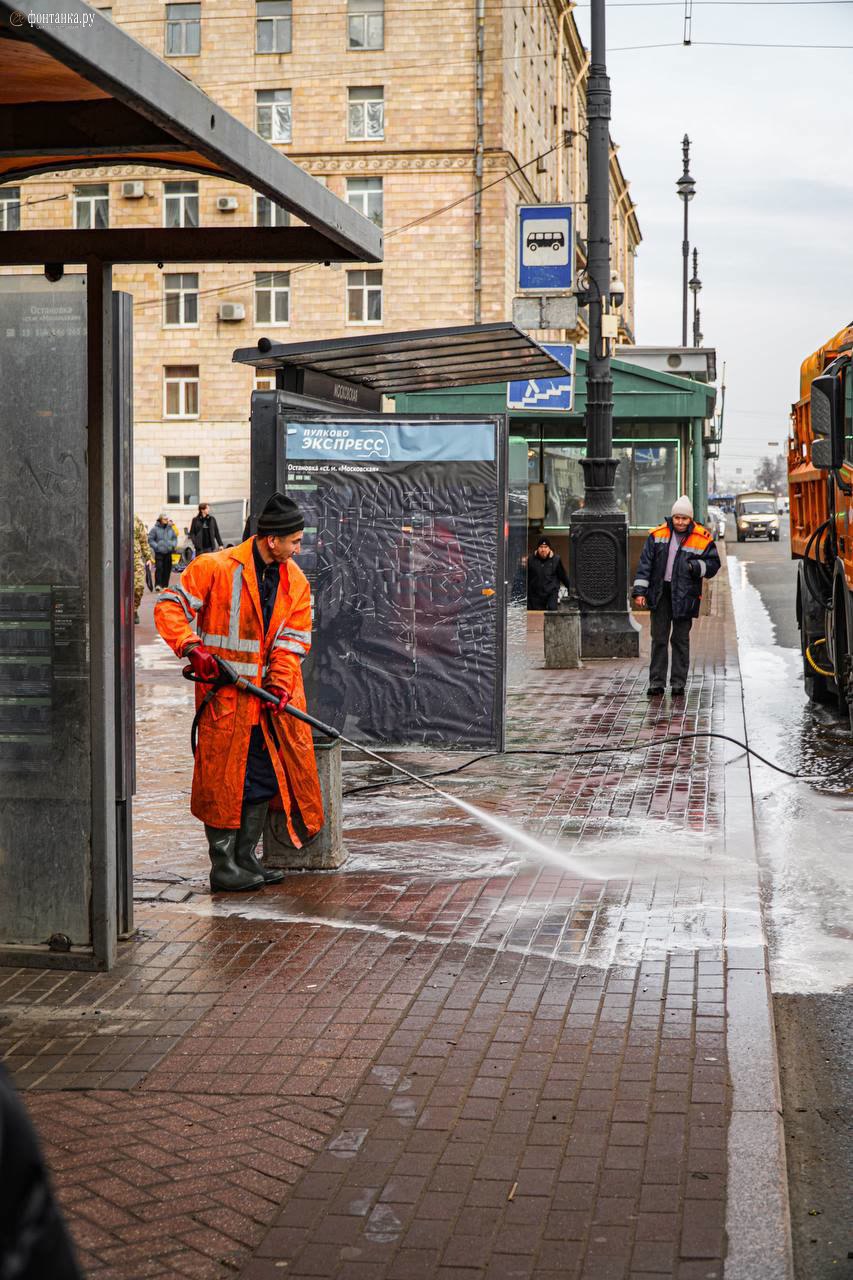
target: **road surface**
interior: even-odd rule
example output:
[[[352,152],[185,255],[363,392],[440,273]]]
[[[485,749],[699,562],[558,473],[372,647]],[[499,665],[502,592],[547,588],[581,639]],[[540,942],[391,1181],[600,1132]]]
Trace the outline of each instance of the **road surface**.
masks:
[[[788,517],[784,518],[780,543],[736,542],[730,519],[728,547],[744,678],[747,721],[751,743],[788,767],[826,774],[828,790],[803,783],[787,784],[759,768],[753,776],[757,792],[756,815],[762,861],[786,1137],[796,1280],[853,1276],[851,1192],[853,1171],[853,991],[843,983],[850,973],[849,882],[837,874],[849,863],[850,797],[844,793],[853,783],[853,742],[844,723],[827,711],[810,709],[801,692],[799,642],[795,613],[796,566],[790,559]]]

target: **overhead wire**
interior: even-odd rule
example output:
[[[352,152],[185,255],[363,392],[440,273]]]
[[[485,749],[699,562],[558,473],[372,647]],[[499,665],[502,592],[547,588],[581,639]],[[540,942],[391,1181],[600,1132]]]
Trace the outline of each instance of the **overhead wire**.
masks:
[[[454,200],[412,220],[386,232],[383,238],[388,239],[426,223],[459,206],[505,181],[570,144],[562,138],[558,143],[523,164],[519,165],[487,183],[482,184]],[[213,296],[224,291],[252,285],[255,279],[254,272],[252,276],[239,281],[232,281],[196,293],[199,298]],[[134,310],[163,305],[163,298],[159,297],[134,301]],[[324,265],[324,259],[313,262],[300,264],[288,270],[288,274],[292,276],[309,269]],[[583,200],[566,203],[583,204]],[[369,263],[365,269],[370,269]]]

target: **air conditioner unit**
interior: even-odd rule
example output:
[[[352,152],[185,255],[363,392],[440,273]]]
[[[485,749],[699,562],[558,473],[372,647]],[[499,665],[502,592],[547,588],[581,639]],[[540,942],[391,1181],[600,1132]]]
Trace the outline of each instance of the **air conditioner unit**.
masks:
[[[224,302],[220,304],[218,311],[219,319],[223,321],[242,321],[245,317],[245,308],[244,304],[231,302]]]
[[[123,198],[132,199],[142,198],[145,194],[144,182],[140,181],[124,181],[122,185],[121,193]]]
[[[238,200],[236,196],[227,195],[217,197],[216,206],[219,211],[226,212],[238,210]]]

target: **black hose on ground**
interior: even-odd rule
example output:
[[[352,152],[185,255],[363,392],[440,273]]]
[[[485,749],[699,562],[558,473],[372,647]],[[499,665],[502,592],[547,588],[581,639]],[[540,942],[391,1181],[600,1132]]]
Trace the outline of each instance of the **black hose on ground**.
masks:
[[[648,741],[622,746],[597,746],[564,750],[538,749],[513,749],[503,752],[487,752],[452,768],[423,775],[424,780],[452,776],[484,760],[513,755],[569,757],[629,753],[693,739],[716,739],[726,741],[737,746],[775,771],[796,780],[807,780],[807,776],[784,768],[767,759],[739,739],[722,733],[707,731],[696,731],[669,735]],[[348,789],[341,794],[345,796],[379,789],[392,784],[399,785],[399,779],[389,779]]]

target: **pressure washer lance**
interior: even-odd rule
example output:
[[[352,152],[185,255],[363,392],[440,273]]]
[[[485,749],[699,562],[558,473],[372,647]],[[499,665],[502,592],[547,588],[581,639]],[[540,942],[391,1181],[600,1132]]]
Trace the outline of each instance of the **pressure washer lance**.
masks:
[[[212,684],[198,708],[194,717],[191,730],[191,746],[194,757],[197,750],[198,725],[202,714],[209,703],[221,688],[232,686],[268,705],[278,708],[281,700],[265,689],[254,684],[246,677],[240,674],[227,660],[216,657],[220,675]],[[287,703],[284,709],[286,713],[314,728],[325,737],[340,741],[389,768],[403,775],[411,781],[423,785],[443,798],[447,798],[441,790],[425,778],[420,777],[363,745],[352,741],[335,728],[324,723],[308,713]],[[192,667],[188,665],[182,669],[183,677],[194,683],[209,684],[193,672]]]

